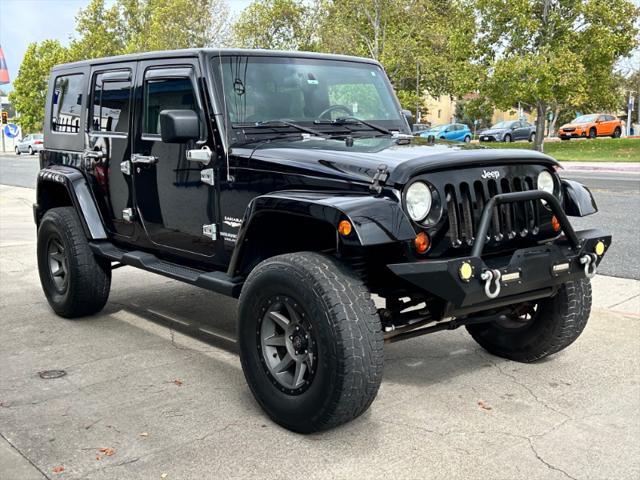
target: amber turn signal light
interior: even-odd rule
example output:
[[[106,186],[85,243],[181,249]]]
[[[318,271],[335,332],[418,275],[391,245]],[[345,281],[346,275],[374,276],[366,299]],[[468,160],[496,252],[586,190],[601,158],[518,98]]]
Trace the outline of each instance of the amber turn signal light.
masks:
[[[551,220],[551,224],[553,229],[555,232],[559,232],[561,228],[561,226],[556,216],[554,215]]]
[[[338,225],[338,231],[341,235],[346,237],[347,236],[351,234],[352,230],[352,226],[350,222],[346,220],[342,220]]]
[[[420,232],[414,239],[414,245],[417,252],[421,254],[426,252],[429,248],[430,244],[430,240],[428,235],[424,232]]]

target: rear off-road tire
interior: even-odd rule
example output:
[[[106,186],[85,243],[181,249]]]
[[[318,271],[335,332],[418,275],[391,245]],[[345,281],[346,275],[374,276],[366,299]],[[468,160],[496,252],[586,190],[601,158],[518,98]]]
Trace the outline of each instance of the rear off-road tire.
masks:
[[[621,136],[621,129],[620,127],[616,127],[612,135],[612,138],[620,138]]]
[[[590,131],[589,129],[588,138],[591,139],[595,139],[597,136],[597,130],[595,127],[591,127]]]
[[[377,394],[381,382],[383,366],[383,338],[379,316],[367,288],[355,273],[332,257],[316,253],[303,252],[277,256],[263,261],[250,274],[243,288],[239,304],[239,324],[238,331],[241,363],[248,384],[259,404],[275,422],[295,432],[308,433],[335,427],[354,419],[367,410]]]
[[[590,314],[591,304],[591,286],[588,278],[563,284],[555,296],[538,301],[530,320],[522,323],[500,321],[471,325],[466,327],[476,342],[489,352],[497,356],[524,363],[533,362],[558,352],[572,344],[584,330]]]
[[[108,260],[95,256],[90,248],[83,229],[75,209],[71,207],[58,207],[47,211],[41,221],[38,229],[37,250],[38,267],[42,288],[51,307],[59,316],[73,318],[90,315],[101,311],[108,299],[111,280],[111,266]]]

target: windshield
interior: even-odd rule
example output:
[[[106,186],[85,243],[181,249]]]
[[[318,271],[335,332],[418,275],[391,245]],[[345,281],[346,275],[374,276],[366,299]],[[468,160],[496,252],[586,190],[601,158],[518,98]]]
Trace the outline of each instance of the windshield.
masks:
[[[511,128],[511,126],[515,123],[512,121],[502,121],[492,126],[491,128],[498,129]]]
[[[381,67],[371,64],[337,60],[265,56],[257,57],[239,55],[233,56],[212,57],[212,62],[215,75],[219,78],[222,71],[222,90],[221,95],[226,104],[226,112],[233,127],[260,126],[274,128],[291,126],[276,121],[285,121],[325,131],[335,126],[330,122],[339,119],[362,120],[383,128],[393,130],[404,130],[406,126],[386,76]],[[360,124],[365,129],[376,134],[380,132]]]
[[[580,116],[575,119],[574,119],[572,123],[588,123],[596,121],[597,115],[592,114],[590,115],[584,115]]]

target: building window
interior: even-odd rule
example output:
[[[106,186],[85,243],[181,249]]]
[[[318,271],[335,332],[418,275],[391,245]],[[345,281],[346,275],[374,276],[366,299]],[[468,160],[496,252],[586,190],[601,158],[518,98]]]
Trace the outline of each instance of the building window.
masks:
[[[77,134],[80,130],[80,116],[82,108],[82,103],[84,80],[84,75],[80,74],[60,76],[56,78],[54,86],[51,125],[52,131],[62,133],[70,133]]]

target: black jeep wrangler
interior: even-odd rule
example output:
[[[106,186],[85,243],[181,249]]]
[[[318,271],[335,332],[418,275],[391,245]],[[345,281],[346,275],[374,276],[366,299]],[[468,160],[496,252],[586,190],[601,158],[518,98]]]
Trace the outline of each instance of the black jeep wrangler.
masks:
[[[307,433],[342,424],[362,414],[375,398],[383,375],[383,344],[464,325],[478,343],[494,355],[529,363],[566,348],[582,333],[591,309],[590,279],[611,242],[611,236],[599,230],[574,231],[566,216],[584,216],[598,211],[589,191],[578,183],[560,179],[553,158],[533,151],[493,149],[431,142],[411,136],[407,114],[403,112],[381,65],[369,59],[306,53],[199,49],[114,57],[56,66],[51,73],[46,107],[45,136],[33,215],[38,228],[37,255],[42,288],[54,312],[69,319],[99,312],[108,300],[112,269],[126,264],[240,299],[238,337],[242,368],[254,396],[270,417],[286,428]]]

